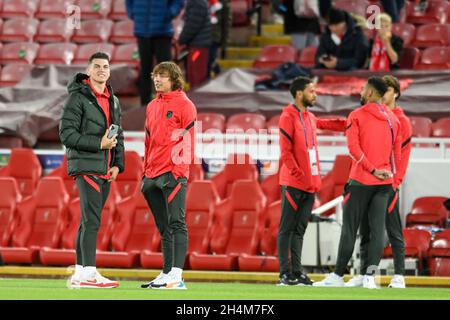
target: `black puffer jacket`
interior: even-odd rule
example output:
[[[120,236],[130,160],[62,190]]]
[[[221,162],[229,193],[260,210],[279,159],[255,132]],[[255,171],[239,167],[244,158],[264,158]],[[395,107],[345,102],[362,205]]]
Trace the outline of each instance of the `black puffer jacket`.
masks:
[[[212,32],[208,2],[205,0],[187,0],[184,18],[184,26],[179,38],[179,43],[184,44],[190,47],[201,47],[210,48],[212,41]]]
[[[68,175],[89,174],[96,174],[103,175],[107,173],[108,163],[108,150],[101,150],[100,147],[102,138],[107,128],[107,124],[106,117],[101,107],[98,103],[94,93],[88,84],[82,81],[89,78],[86,74],[78,73],[68,85],[69,95],[65,102],[59,128],[59,133],[61,141],[65,146],[68,159]],[[123,131],[121,128],[117,138],[118,142],[116,147],[111,150],[111,167],[116,166],[119,168],[119,172],[123,172],[124,168],[124,150]],[[111,122],[120,126],[121,116],[121,109],[118,98],[114,96],[112,89],[109,85],[110,99],[109,98]]]
[[[368,47],[369,45],[368,40],[360,27],[356,25],[352,17],[345,11],[346,18],[347,30],[339,46],[334,43],[331,37],[331,30],[327,27],[325,32],[321,36],[315,59],[317,68],[325,68],[319,61],[319,58],[323,55],[332,55],[337,57],[337,63],[336,70],[341,70],[343,71],[363,68],[368,56]]]

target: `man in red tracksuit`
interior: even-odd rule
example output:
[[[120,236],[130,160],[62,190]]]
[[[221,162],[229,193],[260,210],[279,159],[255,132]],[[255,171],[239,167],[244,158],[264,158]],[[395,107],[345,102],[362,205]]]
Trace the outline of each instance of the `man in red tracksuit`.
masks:
[[[402,182],[406,173],[412,146],[411,147],[412,127],[410,121],[401,108],[396,105],[396,101],[400,96],[400,84],[397,78],[389,75],[382,77],[389,89],[384,96],[383,101],[394,114],[400,122],[401,134],[401,159],[400,164],[394,177],[394,182],[390,191],[386,216],[386,230],[392,247],[394,263],[395,274],[388,287],[395,288],[405,288],[404,274],[405,264],[404,241],[402,231],[402,224],[399,209],[398,192],[398,188]],[[362,286],[362,275],[366,274],[368,254],[367,249],[370,238],[363,236],[361,239],[361,275],[351,279],[346,285],[354,287]]]
[[[309,78],[297,77],[291,85],[290,92],[295,100],[295,104],[289,104],[283,111],[279,121],[281,157],[280,182],[282,193],[281,217],[277,241],[280,266],[280,280],[279,285],[311,285],[312,281],[301,271],[301,257],[303,238],[311,214],[315,193],[320,189],[321,183],[320,169],[317,146],[316,128],[340,131],[345,131],[345,120],[339,119],[318,119],[306,109],[313,106],[316,100],[315,85]],[[291,263],[289,263],[289,253],[291,253]]]
[[[185,219],[185,202],[187,181],[189,174],[189,164],[194,160],[194,153],[196,110],[195,106],[182,90],[184,82],[180,68],[174,62],[162,62],[154,68],[152,76],[158,96],[147,105],[145,129],[146,133],[145,140],[144,177],[141,190],[153,214],[158,229],[161,235],[163,259],[163,270],[157,278],[141,286],[162,289],[186,289],[182,276],[188,242],[187,230]]]
[[[394,175],[400,167],[401,147],[401,135],[399,121],[389,108],[380,102],[387,90],[387,85],[381,77],[370,77],[361,94],[361,107],[351,113],[348,118],[346,132],[348,148],[352,159],[352,163],[349,181],[345,188],[343,222],[335,271],[327,276],[323,281],[313,284],[317,286],[344,286],[343,276],[353,252],[358,230],[361,224],[360,234],[370,240],[367,246],[367,267],[363,281],[363,287],[371,289],[377,288],[375,281],[375,277],[371,274],[378,265],[384,248],[384,233],[385,219],[389,196],[394,182]]]

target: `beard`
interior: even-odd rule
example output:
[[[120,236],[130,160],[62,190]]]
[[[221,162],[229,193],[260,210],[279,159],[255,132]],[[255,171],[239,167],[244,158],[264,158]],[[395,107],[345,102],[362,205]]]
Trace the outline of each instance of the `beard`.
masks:
[[[308,100],[304,98],[302,98],[302,104],[305,108],[309,108],[313,106],[315,102],[315,100]]]

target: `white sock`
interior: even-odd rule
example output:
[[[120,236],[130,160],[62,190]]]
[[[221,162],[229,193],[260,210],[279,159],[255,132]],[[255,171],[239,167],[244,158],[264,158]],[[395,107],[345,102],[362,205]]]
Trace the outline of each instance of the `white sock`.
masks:
[[[81,277],[82,273],[83,273],[84,267],[81,265],[75,265],[75,271],[74,276]]]
[[[94,277],[96,273],[96,267],[88,266],[87,266],[83,268],[83,277],[86,279],[90,279],[94,278]]]
[[[173,266],[170,272],[171,275],[176,279],[181,279],[182,277],[182,275],[183,269],[174,267]]]

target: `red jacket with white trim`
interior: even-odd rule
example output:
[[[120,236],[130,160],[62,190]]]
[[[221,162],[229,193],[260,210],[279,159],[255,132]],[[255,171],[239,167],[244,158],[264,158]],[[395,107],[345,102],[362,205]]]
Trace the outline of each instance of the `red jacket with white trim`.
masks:
[[[339,119],[317,119],[310,111],[302,112],[298,107],[293,104],[289,104],[283,111],[280,117],[279,123],[280,155],[280,161],[281,165],[280,172],[280,185],[290,186],[304,191],[313,193],[318,191],[321,186],[320,166],[317,148],[317,137],[316,132],[317,128],[326,130],[345,131],[345,120]],[[310,149],[314,148],[315,150],[319,174],[317,175],[312,175],[308,151],[308,147]],[[304,128],[301,121],[299,111],[303,118]],[[307,142],[305,139],[305,131],[306,132]]]
[[[388,107],[382,104],[369,103],[351,112],[347,120],[347,124],[346,133],[348,149],[353,160],[350,173],[350,178],[366,185],[374,185],[391,184],[395,181],[391,178],[383,181],[371,174],[376,169],[386,169],[393,172],[391,161],[391,156],[394,157],[393,161],[397,169],[400,168],[401,150],[401,139],[400,124],[398,119]],[[392,135],[389,123],[386,116],[388,116],[392,125]]]
[[[183,91],[178,90],[167,93],[158,93],[157,97],[148,104],[146,112],[145,137],[144,175],[149,178],[153,178],[158,176],[167,172],[172,172],[175,178],[185,177],[189,178],[189,166],[192,162],[194,158],[195,144],[195,123],[197,114],[196,107]]]

